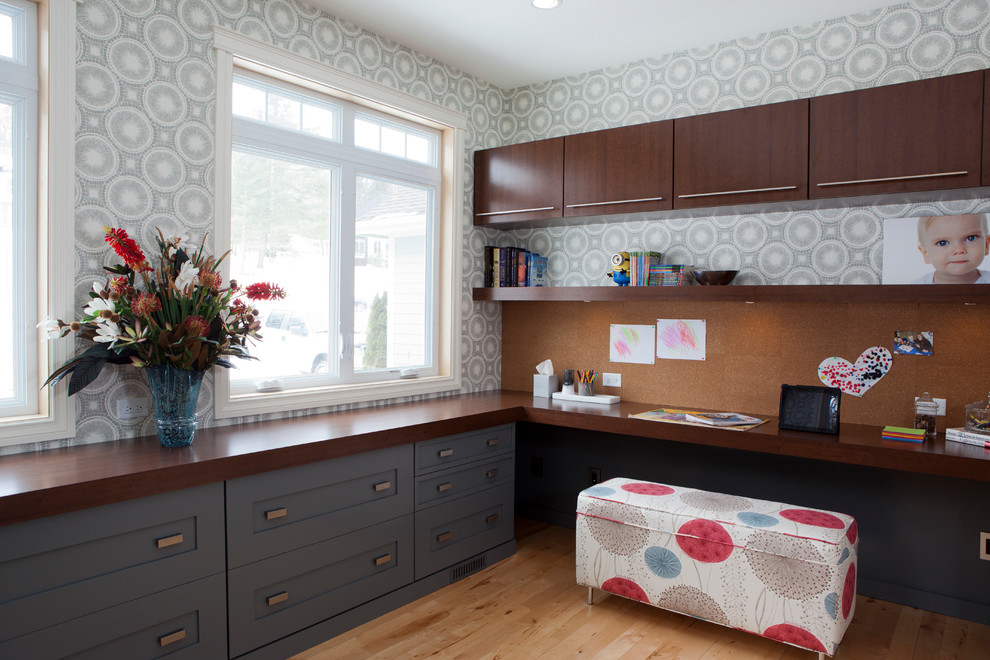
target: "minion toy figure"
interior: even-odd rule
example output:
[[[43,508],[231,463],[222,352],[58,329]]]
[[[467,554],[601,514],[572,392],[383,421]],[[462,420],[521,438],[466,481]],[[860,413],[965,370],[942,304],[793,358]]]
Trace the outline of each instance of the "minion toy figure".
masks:
[[[613,281],[619,286],[628,286],[630,281],[630,257],[628,252],[621,252],[611,256],[612,272],[607,273],[607,276],[613,278]]]

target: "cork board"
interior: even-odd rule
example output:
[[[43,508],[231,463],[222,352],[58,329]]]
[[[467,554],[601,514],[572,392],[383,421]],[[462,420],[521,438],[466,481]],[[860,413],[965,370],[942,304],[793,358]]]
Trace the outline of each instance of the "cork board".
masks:
[[[844,423],[913,426],[913,398],[925,391],[947,400],[947,416],[939,419],[939,428],[964,425],[964,405],[985,398],[990,387],[990,359],[986,358],[990,334],[990,306],[953,304],[894,304],[744,303],[530,302],[502,302],[502,388],[530,391],[536,364],[551,358],[558,375],[566,368],[622,374],[622,388],[605,388],[596,382],[596,393],[619,394],[623,400],[655,405],[698,407],[760,415],[777,415],[781,385],[821,385],[816,368],[826,357],[839,356],[853,362],[867,347],[884,346],[893,353],[895,330],[933,330],[935,349],[933,356],[895,355],[890,372],[861,398],[843,394],[840,414]],[[652,365],[609,362],[609,331],[611,323],[653,325],[658,318],[707,320],[707,355],[704,361],[658,360]]]

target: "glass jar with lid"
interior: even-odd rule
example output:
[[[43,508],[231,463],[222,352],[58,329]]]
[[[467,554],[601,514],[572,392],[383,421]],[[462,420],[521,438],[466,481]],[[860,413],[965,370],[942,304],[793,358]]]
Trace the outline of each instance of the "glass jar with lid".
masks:
[[[965,427],[967,431],[974,431],[990,435],[990,394],[988,394],[987,400],[974,402],[966,406],[966,423]]]

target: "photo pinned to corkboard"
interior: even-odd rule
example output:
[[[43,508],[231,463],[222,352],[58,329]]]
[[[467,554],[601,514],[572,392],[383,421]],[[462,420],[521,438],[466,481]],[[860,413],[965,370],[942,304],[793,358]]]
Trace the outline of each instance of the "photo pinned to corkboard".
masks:
[[[907,355],[930,356],[934,354],[934,340],[932,331],[895,331],[894,346],[894,353],[900,355]]]

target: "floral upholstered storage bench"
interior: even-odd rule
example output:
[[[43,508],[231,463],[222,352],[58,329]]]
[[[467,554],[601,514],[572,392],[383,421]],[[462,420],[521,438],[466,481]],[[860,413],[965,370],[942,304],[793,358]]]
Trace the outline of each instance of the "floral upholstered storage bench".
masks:
[[[820,657],[834,654],[852,618],[855,606],[858,535],[856,521],[848,515],[705,491],[616,477],[579,493],[577,505],[576,559],[577,583],[589,587],[589,605],[595,588],[818,652]]]

